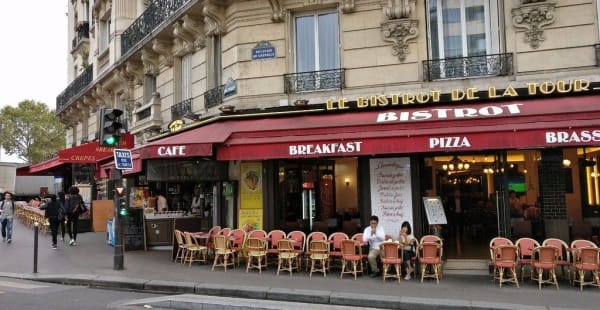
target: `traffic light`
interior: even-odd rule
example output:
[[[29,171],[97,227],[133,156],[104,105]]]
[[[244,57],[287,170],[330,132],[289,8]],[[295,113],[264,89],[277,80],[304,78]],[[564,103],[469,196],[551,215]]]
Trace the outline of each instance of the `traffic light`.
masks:
[[[121,137],[122,129],[123,125],[121,122],[120,117],[123,113],[122,110],[109,108],[103,108],[100,110],[99,137],[100,141],[100,145],[110,147],[116,147]]]
[[[123,217],[125,217],[129,215],[127,207],[127,204],[126,199],[122,198],[120,198],[119,201],[119,214]]]

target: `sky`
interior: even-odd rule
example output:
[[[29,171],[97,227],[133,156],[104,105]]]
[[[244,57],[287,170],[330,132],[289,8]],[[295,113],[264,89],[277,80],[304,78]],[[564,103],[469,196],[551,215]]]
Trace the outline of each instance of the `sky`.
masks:
[[[33,100],[45,103],[52,109],[56,109],[56,96],[62,92],[67,86],[67,69],[68,45],[68,0],[19,0],[17,1],[3,1],[0,13],[0,36],[3,42],[0,51],[0,58],[2,62],[0,73],[1,80],[0,87],[0,109],[8,105],[16,107],[22,100]],[[16,157],[6,155],[3,150],[0,156],[0,162],[22,162]]]

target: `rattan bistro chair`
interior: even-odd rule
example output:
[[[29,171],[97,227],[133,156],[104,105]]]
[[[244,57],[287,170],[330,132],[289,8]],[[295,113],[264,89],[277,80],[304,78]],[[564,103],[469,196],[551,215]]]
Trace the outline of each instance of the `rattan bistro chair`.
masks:
[[[300,261],[298,253],[295,251],[291,240],[286,239],[282,239],[278,241],[278,263],[277,274],[278,276],[280,271],[288,271],[291,277],[294,269],[299,269]]]
[[[234,266],[235,262],[235,251],[230,247],[230,243],[227,237],[222,235],[218,235],[213,237],[214,247],[214,260],[212,268],[212,271],[214,271],[215,267],[220,266],[224,267],[224,271],[227,272],[227,266]]]
[[[246,274],[250,269],[254,268],[259,270],[259,275],[262,271],[262,269],[267,267],[267,263],[266,259],[267,249],[266,242],[264,239],[256,238],[248,238],[246,245],[247,263]]]
[[[540,291],[543,283],[555,284],[557,291],[559,288],[556,276],[556,270],[557,260],[559,256],[559,249],[554,246],[539,246],[534,249],[532,253],[532,266],[533,268],[531,276],[531,280],[537,280]],[[548,274],[548,278],[543,277],[545,270]]]
[[[380,244],[380,256],[383,267],[382,280],[384,284],[387,278],[397,278],[399,284],[401,281],[401,268],[403,253],[403,249],[398,242],[391,242],[387,241]],[[388,271],[392,265],[395,269],[395,274],[388,274]]]
[[[184,232],[185,241],[186,245],[186,249],[183,263],[189,262],[189,266],[191,267],[192,262],[197,261],[207,263],[207,253],[208,247],[201,245],[199,245],[197,240],[192,236],[190,232]]]
[[[579,282],[580,286],[580,291],[582,291],[584,285],[589,285],[596,286],[600,288],[600,281],[599,276],[600,270],[600,250],[596,247],[584,247],[582,248],[577,248],[574,253],[574,259],[573,266],[575,274],[574,277],[573,282]],[[591,281],[585,281],[585,275],[587,272],[591,273]]]
[[[310,271],[309,278],[312,278],[312,272],[322,272],[325,278],[328,269],[329,263],[329,245],[326,241],[322,240],[312,240],[310,243],[310,251],[309,255],[310,261]]]
[[[510,282],[514,283],[517,287],[519,287],[517,275],[516,271],[518,258],[518,251],[519,251],[517,246],[505,244],[494,248],[495,255],[494,266],[498,271],[497,278],[499,282],[500,287],[502,287],[502,284],[506,282]],[[504,275],[507,269],[509,277],[505,278]]]

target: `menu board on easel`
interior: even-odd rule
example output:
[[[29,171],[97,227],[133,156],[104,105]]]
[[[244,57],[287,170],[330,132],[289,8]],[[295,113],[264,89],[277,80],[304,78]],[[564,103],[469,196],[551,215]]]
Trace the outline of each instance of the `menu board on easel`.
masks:
[[[447,224],[447,220],[441,199],[439,196],[434,196],[432,197],[423,197],[423,201],[429,225],[442,224]]]
[[[126,251],[145,250],[145,239],[143,217],[143,208],[128,208],[129,215],[122,218],[123,232],[123,238],[124,250]]]

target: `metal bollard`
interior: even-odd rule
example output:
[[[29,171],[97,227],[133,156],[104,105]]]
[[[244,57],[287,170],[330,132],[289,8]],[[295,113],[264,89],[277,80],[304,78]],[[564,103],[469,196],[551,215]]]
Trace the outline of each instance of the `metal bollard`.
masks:
[[[33,273],[37,273],[38,250],[38,238],[39,228],[39,224],[40,223],[36,222],[34,224],[34,242],[33,269]]]

